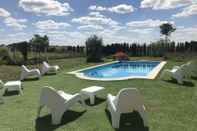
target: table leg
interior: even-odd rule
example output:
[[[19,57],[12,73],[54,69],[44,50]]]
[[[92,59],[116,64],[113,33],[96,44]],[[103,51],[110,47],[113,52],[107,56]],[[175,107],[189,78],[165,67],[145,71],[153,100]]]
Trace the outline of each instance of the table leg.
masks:
[[[92,94],[90,96],[90,103],[92,106],[95,102],[95,96],[96,95]]]

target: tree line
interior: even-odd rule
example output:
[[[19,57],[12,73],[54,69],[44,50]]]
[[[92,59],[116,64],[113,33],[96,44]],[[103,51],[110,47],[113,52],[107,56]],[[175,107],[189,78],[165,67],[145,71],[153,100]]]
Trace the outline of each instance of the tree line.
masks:
[[[157,56],[161,57],[168,53],[183,53],[187,52],[191,53],[192,52],[197,53],[197,41],[185,42],[181,42],[175,43],[174,41],[166,43],[163,41],[165,40],[160,40],[160,41],[149,44],[143,43],[145,44],[133,43],[113,43],[109,45],[104,46],[103,49],[103,54],[106,56],[115,54],[117,52],[123,52],[129,55],[130,56]]]

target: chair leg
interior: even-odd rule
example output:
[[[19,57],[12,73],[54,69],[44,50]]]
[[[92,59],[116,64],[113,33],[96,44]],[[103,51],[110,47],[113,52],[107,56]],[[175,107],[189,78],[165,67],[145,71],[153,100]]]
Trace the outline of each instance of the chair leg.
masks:
[[[39,106],[38,108],[37,117],[41,117],[40,116],[41,111],[44,106]]]
[[[53,111],[51,112],[52,118],[52,123],[53,125],[57,125],[61,123],[62,115],[63,117],[64,112],[57,111]]]
[[[182,78],[179,77],[177,78],[176,79],[178,83],[179,84],[183,84],[183,82]]]
[[[23,95],[22,87],[20,85],[19,90],[20,95]]]
[[[95,96],[96,95],[92,94],[90,96],[90,103],[91,105],[95,104]]]
[[[144,106],[141,106],[136,109],[142,118],[143,120],[144,125],[147,126],[148,126],[148,123],[146,114]]]
[[[85,109],[86,111],[86,105],[83,99],[82,98],[78,101],[82,103],[80,103]]]
[[[120,119],[120,114],[115,113],[111,113],[112,125],[112,127],[117,129],[118,127],[119,129]]]

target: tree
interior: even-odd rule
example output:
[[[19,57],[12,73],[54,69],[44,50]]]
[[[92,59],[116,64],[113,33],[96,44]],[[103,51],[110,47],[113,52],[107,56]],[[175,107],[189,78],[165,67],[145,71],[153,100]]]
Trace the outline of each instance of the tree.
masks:
[[[36,50],[34,51],[39,53],[39,59],[40,57],[40,53],[42,52],[46,52],[46,51],[49,46],[49,40],[48,36],[44,35],[46,36],[43,36],[43,37],[37,34],[34,35],[34,36],[30,41],[31,44],[33,49]]]
[[[90,37],[86,40],[86,48],[87,62],[98,62],[102,61],[102,56],[103,42],[102,38],[97,37],[99,36],[94,35]]]
[[[162,23],[164,24],[160,25],[160,33],[165,36],[165,44],[162,50],[163,50],[162,52],[162,56],[164,52],[164,55],[166,53],[166,49],[165,49],[168,43],[169,37],[171,34],[172,33],[177,29],[170,23]]]
[[[28,52],[30,44],[28,42],[24,41],[16,43],[14,43],[9,45],[10,49],[14,52],[14,60],[16,64],[16,59],[15,56],[16,56],[15,53],[17,49],[20,53],[21,51],[21,53],[23,57],[24,62],[27,62],[28,58]]]
[[[27,62],[28,58],[28,53],[29,43],[25,41],[23,42],[16,43],[16,47],[18,51],[19,50],[23,56],[24,61]]]
[[[175,26],[174,28],[172,24],[168,23],[163,23],[165,24],[160,25],[160,33],[165,36],[165,40],[167,45],[168,38],[171,34],[172,33],[176,30]]]

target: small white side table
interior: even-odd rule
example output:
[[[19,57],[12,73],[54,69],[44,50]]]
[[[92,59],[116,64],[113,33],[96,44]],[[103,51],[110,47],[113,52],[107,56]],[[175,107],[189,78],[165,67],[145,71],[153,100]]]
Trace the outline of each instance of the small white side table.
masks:
[[[95,103],[95,99],[96,93],[97,93],[105,89],[104,87],[96,86],[92,86],[87,88],[82,89],[80,93],[85,95],[89,96],[90,100],[90,104],[93,105]]]
[[[9,81],[5,83],[4,86],[4,91],[7,91],[5,90],[10,91],[19,91],[21,95],[23,94],[21,85],[21,81]]]

